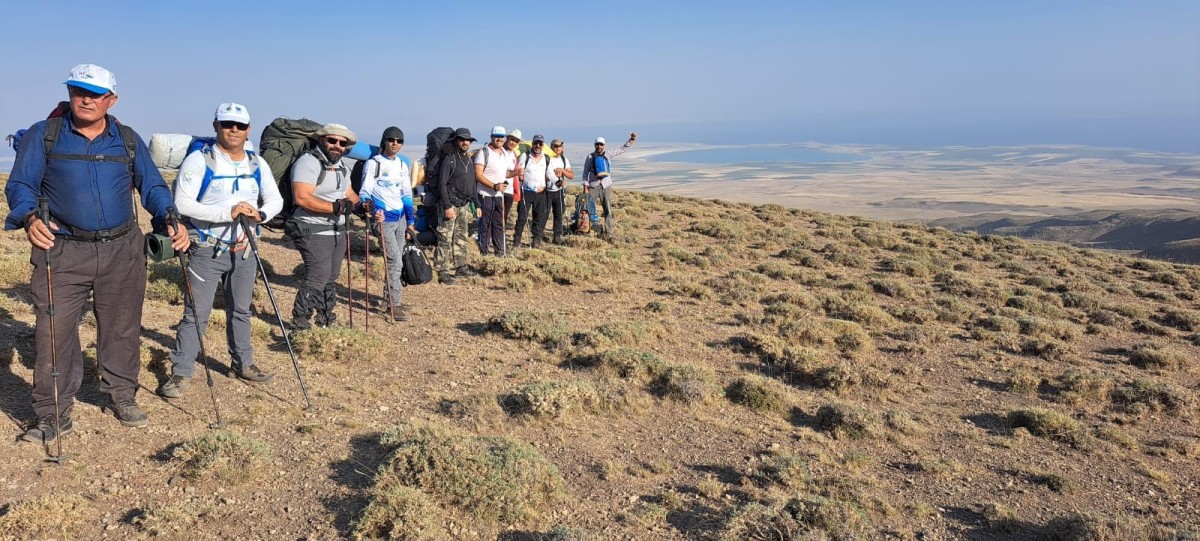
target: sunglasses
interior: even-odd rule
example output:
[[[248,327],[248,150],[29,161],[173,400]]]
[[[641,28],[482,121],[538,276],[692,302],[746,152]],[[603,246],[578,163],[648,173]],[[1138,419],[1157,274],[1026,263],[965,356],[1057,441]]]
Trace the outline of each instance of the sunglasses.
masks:
[[[111,92],[102,94],[98,93],[82,88],[74,86],[68,86],[68,92],[71,97],[84,98],[95,100],[106,98],[112,94]]]
[[[543,146],[545,142],[537,141],[533,143],[531,143],[535,146]]]
[[[346,148],[352,145],[348,140],[339,139],[332,137],[326,137],[325,140],[326,143],[331,146],[337,146],[342,148]]]
[[[219,121],[218,125],[223,129],[229,130],[235,127],[240,131],[247,131],[249,127],[249,124],[232,121]]]
[[[398,138],[386,138],[385,141],[387,143],[392,143],[403,144],[405,140]]]
[[[551,145],[551,148],[563,148],[563,145],[561,144],[557,145]]]

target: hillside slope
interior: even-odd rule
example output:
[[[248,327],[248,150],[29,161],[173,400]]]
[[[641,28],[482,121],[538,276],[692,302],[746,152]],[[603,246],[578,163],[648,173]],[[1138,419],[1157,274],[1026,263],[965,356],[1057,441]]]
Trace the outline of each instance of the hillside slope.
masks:
[[[99,411],[94,362],[94,317],[79,324],[90,361],[62,466],[44,462],[45,450],[7,438],[0,442],[0,537],[95,539],[328,539],[376,535],[415,539],[713,539],[1162,539],[1200,530],[1200,431],[1196,423],[1200,349],[1200,268],[917,225],[900,225],[766,205],[733,204],[648,193],[617,192],[619,231],[613,243],[573,235],[568,245],[475,261],[484,275],[449,286],[430,284],[406,289],[411,321],[388,324],[376,312],[363,330],[361,233],[355,233],[356,326],[298,335],[299,363],[316,407],[307,413],[263,287],[256,289],[255,343],[258,363],[277,377],[271,385],[253,386],[229,377],[219,315],[207,333],[208,351],[216,360],[215,392],[228,429],[211,431],[212,404],[201,378],[183,398],[168,402],[152,394],[168,374],[166,358],[181,311],[178,264],[152,263],[144,321],[141,403],[152,417],[149,427],[131,431]],[[34,318],[28,292],[28,245],[19,231],[0,238],[0,400],[13,436],[30,417]],[[261,245],[280,306],[289,310],[299,276],[299,257],[286,239],[268,232]],[[378,296],[383,271],[374,266],[370,285]]]

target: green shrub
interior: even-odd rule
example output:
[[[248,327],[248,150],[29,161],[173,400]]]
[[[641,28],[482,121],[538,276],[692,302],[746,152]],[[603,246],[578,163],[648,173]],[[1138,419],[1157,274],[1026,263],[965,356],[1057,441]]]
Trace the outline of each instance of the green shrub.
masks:
[[[269,456],[269,450],[265,444],[251,437],[227,431],[215,431],[190,440],[175,448],[172,453],[173,459],[181,463],[181,474],[186,477],[195,479],[209,477],[236,484],[253,479],[264,467]]]
[[[501,397],[500,402],[505,410],[511,415],[527,415],[545,417],[556,417],[572,410],[597,410],[600,406],[600,398],[596,390],[591,384],[581,381],[564,381],[537,383],[525,385]]]
[[[802,458],[786,454],[771,454],[765,457],[752,468],[749,474],[749,478],[758,484],[764,486],[798,487],[808,480],[809,470],[807,461]]]
[[[344,363],[362,361],[375,362],[381,360],[384,354],[383,341],[379,336],[373,333],[369,334],[361,330],[345,327],[315,327],[297,333],[290,339],[297,353],[306,358],[326,363]]]
[[[839,540],[866,539],[878,531],[859,503],[810,494],[776,501],[740,505],[727,510],[719,541],[768,541],[814,539],[834,539]]]
[[[443,529],[447,518],[443,509],[424,493],[419,490],[396,483],[388,483],[372,488],[369,503],[363,513],[355,522],[353,534],[354,540],[373,539],[389,539],[415,541],[441,541],[450,539]]]
[[[654,380],[666,372],[669,366],[667,362],[653,352],[627,348],[617,348],[604,351],[590,360],[585,360],[585,364],[598,366],[601,370],[615,375],[624,379],[632,379],[647,382]]]
[[[756,376],[745,376],[735,380],[725,390],[726,397],[732,402],[746,407],[754,411],[762,413],[774,413],[780,411],[785,403],[784,393],[770,381]]]
[[[528,340],[551,345],[563,344],[572,336],[573,332],[563,317],[557,313],[531,310],[518,310],[505,312],[488,320],[488,327],[494,332],[499,332],[507,338]]]
[[[615,322],[603,323],[586,334],[586,342],[590,345],[597,347],[603,347],[612,345],[633,346],[660,339],[666,336],[666,330],[659,324],[653,321],[633,321],[624,320]]]
[[[1100,407],[1109,402],[1114,385],[1114,381],[1109,377],[1102,374],[1072,370],[1065,373],[1060,379],[1060,399],[1065,403],[1078,406],[1090,404]]]
[[[709,370],[693,365],[684,364],[670,367],[667,371],[653,382],[653,386],[666,397],[688,404],[708,402],[717,392],[718,388],[715,382],[715,378]]]
[[[818,428],[830,432],[836,437],[848,437],[852,439],[860,439],[873,436],[878,429],[878,422],[871,413],[862,408],[847,404],[832,403],[821,406],[816,413],[816,424]]]
[[[1006,389],[1011,392],[1022,394],[1036,394],[1042,379],[1029,372],[1022,370],[1016,370],[1010,374],[1005,384]]]
[[[1073,442],[1082,432],[1080,425],[1072,418],[1064,414],[1051,410],[1040,408],[1014,410],[1008,413],[1008,421],[1012,428],[1024,428],[1034,435],[1069,442]]]
[[[380,440],[382,444],[394,450],[376,475],[376,486],[385,487],[396,484],[420,490],[443,507],[452,506],[483,520],[511,523],[539,523],[550,509],[564,500],[564,481],[559,471],[528,443],[502,436],[483,436],[415,421],[387,431]]]
[[[1142,414],[1150,412],[1165,412],[1175,414],[1187,413],[1193,406],[1194,398],[1190,391],[1186,389],[1167,382],[1157,382],[1147,379],[1137,379],[1113,390],[1112,395],[1113,403],[1122,411],[1134,414]]]

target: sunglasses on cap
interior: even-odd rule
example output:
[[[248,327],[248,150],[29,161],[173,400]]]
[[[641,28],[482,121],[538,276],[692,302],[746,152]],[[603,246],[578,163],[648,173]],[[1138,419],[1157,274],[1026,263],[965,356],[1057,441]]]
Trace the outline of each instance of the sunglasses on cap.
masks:
[[[392,143],[403,144],[404,142],[405,141],[401,138],[386,138],[385,141],[387,143]]]
[[[223,129],[229,130],[235,127],[240,131],[247,131],[249,127],[249,124],[232,121],[218,121],[218,125]]]
[[[331,146],[337,146],[342,148],[346,148],[352,145],[348,140],[339,139],[334,137],[326,137],[325,140],[326,143]]]

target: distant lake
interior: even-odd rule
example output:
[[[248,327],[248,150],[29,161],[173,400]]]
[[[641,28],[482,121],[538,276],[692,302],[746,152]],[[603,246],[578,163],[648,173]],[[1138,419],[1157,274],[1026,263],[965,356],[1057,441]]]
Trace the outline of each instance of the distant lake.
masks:
[[[646,157],[651,162],[674,162],[708,164],[780,163],[848,163],[866,161],[870,156],[863,154],[841,153],[829,152],[807,147],[791,146],[755,146],[751,147],[733,147],[669,152]]]

